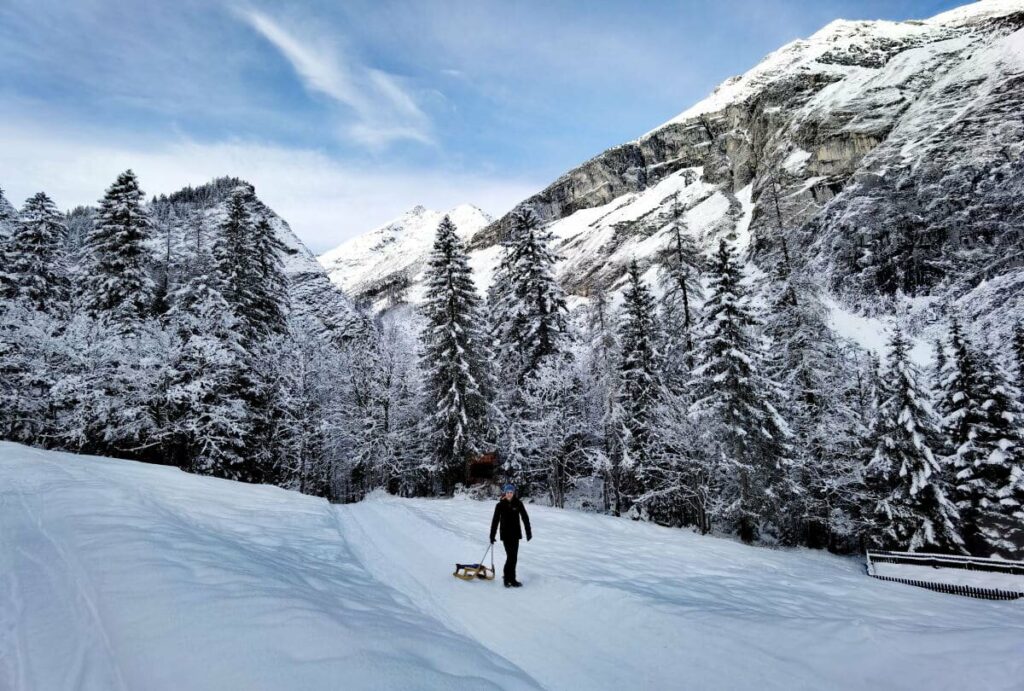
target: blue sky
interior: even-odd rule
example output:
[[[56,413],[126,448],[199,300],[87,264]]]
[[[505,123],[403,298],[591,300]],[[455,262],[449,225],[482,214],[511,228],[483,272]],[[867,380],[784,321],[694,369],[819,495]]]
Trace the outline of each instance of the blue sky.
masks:
[[[496,215],[585,159],[648,131],[703,97],[725,78],[744,71],[784,43],[810,34],[834,19],[924,18],[964,3],[938,0],[647,0],[642,2],[473,0],[256,2],[99,0],[0,0],[0,184],[15,204],[42,188],[64,207],[95,202],[120,168],[135,167],[148,193],[160,193],[229,173],[252,180],[258,191],[317,252],[381,223],[419,203],[438,209],[469,201]]]

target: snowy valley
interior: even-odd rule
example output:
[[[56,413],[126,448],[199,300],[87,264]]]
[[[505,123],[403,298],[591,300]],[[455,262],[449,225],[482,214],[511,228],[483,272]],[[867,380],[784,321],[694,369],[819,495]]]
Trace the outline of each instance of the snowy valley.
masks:
[[[1005,601],[970,599],[868,577],[867,549],[1024,566],[1024,0],[979,0],[923,21],[837,21],[779,49],[655,130],[591,158],[495,219],[468,202],[442,212],[420,206],[316,256],[247,180],[226,176],[175,191],[154,189],[131,168],[95,184],[96,205],[65,210],[43,191],[15,207],[0,189],[0,690],[383,688],[1019,689],[1024,678],[1024,602],[1018,573],[996,579]],[[339,57],[314,70],[317,45],[296,42],[264,16],[237,10],[340,110],[363,120],[383,102],[399,112],[359,161],[385,156],[387,132],[439,153],[405,81],[370,67],[355,98]],[[518,582],[452,579],[454,564],[479,559],[499,494],[503,511],[528,511]],[[877,575],[916,579],[921,567],[882,561]],[[935,580],[963,577],[935,566]]]

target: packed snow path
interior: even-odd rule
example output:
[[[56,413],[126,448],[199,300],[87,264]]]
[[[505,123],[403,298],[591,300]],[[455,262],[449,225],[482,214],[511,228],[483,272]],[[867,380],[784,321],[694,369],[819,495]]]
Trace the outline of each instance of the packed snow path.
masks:
[[[270,487],[243,485],[130,462],[41,451],[0,443],[0,689],[33,689],[622,688],[960,688],[1019,689],[1024,673],[1024,602],[990,602],[950,596],[868,578],[860,561],[804,550],[769,550],[623,520],[530,506],[535,538],[521,548],[519,574],[525,588],[505,590],[499,582],[463,582],[451,577],[454,562],[476,560],[483,551],[492,505],[465,500],[401,500],[380,496],[344,507]]]

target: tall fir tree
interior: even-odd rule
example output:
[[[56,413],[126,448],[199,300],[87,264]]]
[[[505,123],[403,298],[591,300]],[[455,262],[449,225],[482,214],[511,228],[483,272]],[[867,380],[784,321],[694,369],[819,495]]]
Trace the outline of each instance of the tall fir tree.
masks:
[[[1024,474],[1022,439],[1024,419],[1019,392],[993,358],[973,345],[964,333],[958,319],[954,316],[951,320],[949,340],[951,355],[944,370],[939,404],[948,457],[955,471],[953,496],[961,517],[961,533],[969,552],[983,556],[998,555],[1012,559],[1024,549],[1024,527],[1018,519],[1024,497],[1012,488]]]
[[[661,252],[661,269],[659,280],[662,290],[662,323],[674,325],[665,331],[664,358],[665,384],[675,393],[680,393],[694,364],[694,342],[696,329],[695,308],[696,302],[702,298],[702,287],[700,282],[701,254],[688,228],[676,193],[673,199],[671,210],[672,216],[669,226],[669,243]]]
[[[949,471],[932,453],[940,439],[933,412],[921,387],[919,371],[910,359],[908,341],[900,329],[895,328],[889,342],[888,369],[884,376],[878,411],[869,434],[873,451],[864,472],[869,504],[865,513],[870,516],[868,541],[882,548],[916,551],[933,550],[952,552],[963,552],[963,541],[959,532],[959,513],[949,497]]]
[[[530,466],[547,463],[537,456],[539,447],[529,441],[533,413],[521,398],[538,373],[558,370],[546,367],[548,359],[565,357],[568,352],[566,305],[564,293],[555,276],[554,265],[557,259],[550,249],[551,235],[541,228],[532,210],[527,209],[514,214],[511,234],[503,245],[503,255],[488,293],[487,313],[491,347],[495,357],[498,404],[501,420],[494,430],[507,475],[521,484],[525,493],[529,491],[526,475]]]
[[[762,528],[777,521],[776,490],[786,477],[788,427],[774,405],[778,397],[776,384],[766,376],[763,350],[755,330],[760,326],[750,306],[742,269],[734,248],[722,240],[709,268],[709,295],[703,307],[703,328],[693,380],[694,400],[690,412],[698,419],[714,483],[715,505],[711,510],[747,543],[757,538]]]
[[[621,426],[622,415],[617,392],[619,388],[619,345],[612,317],[610,301],[606,293],[599,289],[591,293],[584,334],[585,350],[588,358],[586,396],[590,425],[599,439],[599,443],[592,458],[593,474],[602,478],[602,507],[618,517],[625,508],[625,469],[623,465],[623,436]]]
[[[82,272],[82,301],[87,312],[123,329],[132,330],[134,324],[149,315],[153,304],[155,286],[149,274],[151,259],[147,244],[153,234],[153,223],[143,204],[144,196],[136,176],[130,169],[119,175],[100,202],[100,209],[85,243],[86,256]]]
[[[13,277],[9,273],[9,260],[7,256],[9,241],[14,232],[17,220],[17,211],[4,195],[4,191],[0,187],[0,298],[9,299],[15,294]]]
[[[776,278],[769,293],[769,312],[765,327],[772,349],[765,362],[771,380],[778,384],[781,392],[779,407],[791,431],[791,464],[787,467],[786,478],[774,493],[781,505],[782,541],[790,544],[805,543],[818,547],[827,546],[831,541],[831,521],[838,502],[837,485],[856,472],[860,457],[857,413],[851,401],[856,386],[847,374],[851,368],[828,323],[828,312],[820,297],[818,286],[804,273],[791,267],[788,251],[782,250],[775,274]]]
[[[218,228],[218,235],[214,244],[214,254],[220,274],[225,276],[224,297],[232,307],[248,346],[253,347],[270,337],[284,334],[287,330],[287,318],[289,306],[288,283],[281,258],[284,247],[277,237],[261,203],[257,200],[252,186],[244,184],[233,189],[226,202],[225,215]]]
[[[255,284],[253,292],[252,316],[254,321],[261,325],[262,332],[266,335],[280,336],[287,332],[289,307],[288,282],[281,257],[285,249],[267,218],[262,216],[256,223],[250,240]]]
[[[3,188],[0,188],[0,243],[12,234],[17,220],[17,211],[15,208],[5,196]]]
[[[990,454],[961,478],[958,473],[958,486],[967,483],[974,491],[979,519],[979,531],[989,552],[1006,558],[1020,560],[1024,559],[1024,402],[1021,397],[1021,390],[1012,384],[1012,377],[1000,366],[996,357],[986,349],[982,351],[981,381],[988,398],[983,406],[987,415],[986,435]]]
[[[233,189],[226,203],[226,209],[213,249],[216,272],[221,281],[223,297],[233,314],[247,362],[240,392],[249,408],[248,479],[255,481],[271,481],[276,470],[278,431],[282,401],[281,378],[276,366],[277,350],[286,331],[288,306],[287,283],[279,253],[282,248],[270,224],[262,215],[262,210],[251,186],[243,184]]]
[[[167,318],[177,337],[170,354],[167,378],[164,384],[168,423],[166,448],[174,462],[189,471],[242,480],[253,479],[248,454],[251,431],[251,410],[246,394],[248,358],[233,310],[224,296],[225,277],[207,251],[196,256],[191,274],[172,296],[172,306]]]
[[[69,295],[69,282],[65,251],[67,229],[63,221],[63,216],[49,197],[41,192],[27,200],[21,212],[13,234],[8,241],[6,256],[6,272],[9,278],[13,295],[25,300],[38,310],[54,314],[64,311]]]
[[[933,343],[933,350],[934,358],[931,381],[933,382],[933,390],[938,391],[942,388],[946,370],[948,359],[946,348],[942,338],[938,336]]]
[[[514,215],[512,235],[504,247],[504,254],[490,291],[491,302],[488,306],[497,356],[517,384],[521,384],[540,367],[545,358],[564,353],[567,330],[565,294],[555,275],[554,268],[557,258],[550,248],[551,234],[539,227],[539,222],[531,210],[527,209]]]
[[[624,442],[623,453],[624,465],[638,484],[637,493],[651,489],[657,480],[658,470],[655,466],[657,437],[656,420],[657,407],[664,397],[661,375],[661,357],[657,347],[660,337],[656,320],[657,310],[655,299],[644,282],[637,261],[633,260],[629,266],[627,284],[623,294],[622,312],[618,331],[620,347],[618,404],[620,408]]]
[[[442,490],[449,493],[463,478],[468,457],[481,451],[487,423],[489,386],[480,300],[473,281],[466,251],[451,220],[446,216],[439,225],[426,272],[426,293],[421,312],[426,322],[422,336],[422,366],[425,373],[425,393],[430,439]]]

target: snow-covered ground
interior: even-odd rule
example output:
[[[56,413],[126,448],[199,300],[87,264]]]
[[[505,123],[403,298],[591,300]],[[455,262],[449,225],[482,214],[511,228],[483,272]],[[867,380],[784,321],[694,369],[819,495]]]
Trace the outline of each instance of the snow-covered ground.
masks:
[[[1014,689],[1024,677],[1024,601],[990,602],[950,596],[868,578],[860,560],[804,550],[771,550],[620,519],[531,506],[535,538],[521,548],[521,590],[506,590],[497,582],[463,582],[451,577],[454,562],[478,559],[483,549],[492,506],[468,500],[402,500],[379,495],[357,505],[337,506],[272,487],[243,485],[130,462],[41,451],[0,443],[0,689],[26,689],[609,688],[855,688]]]

